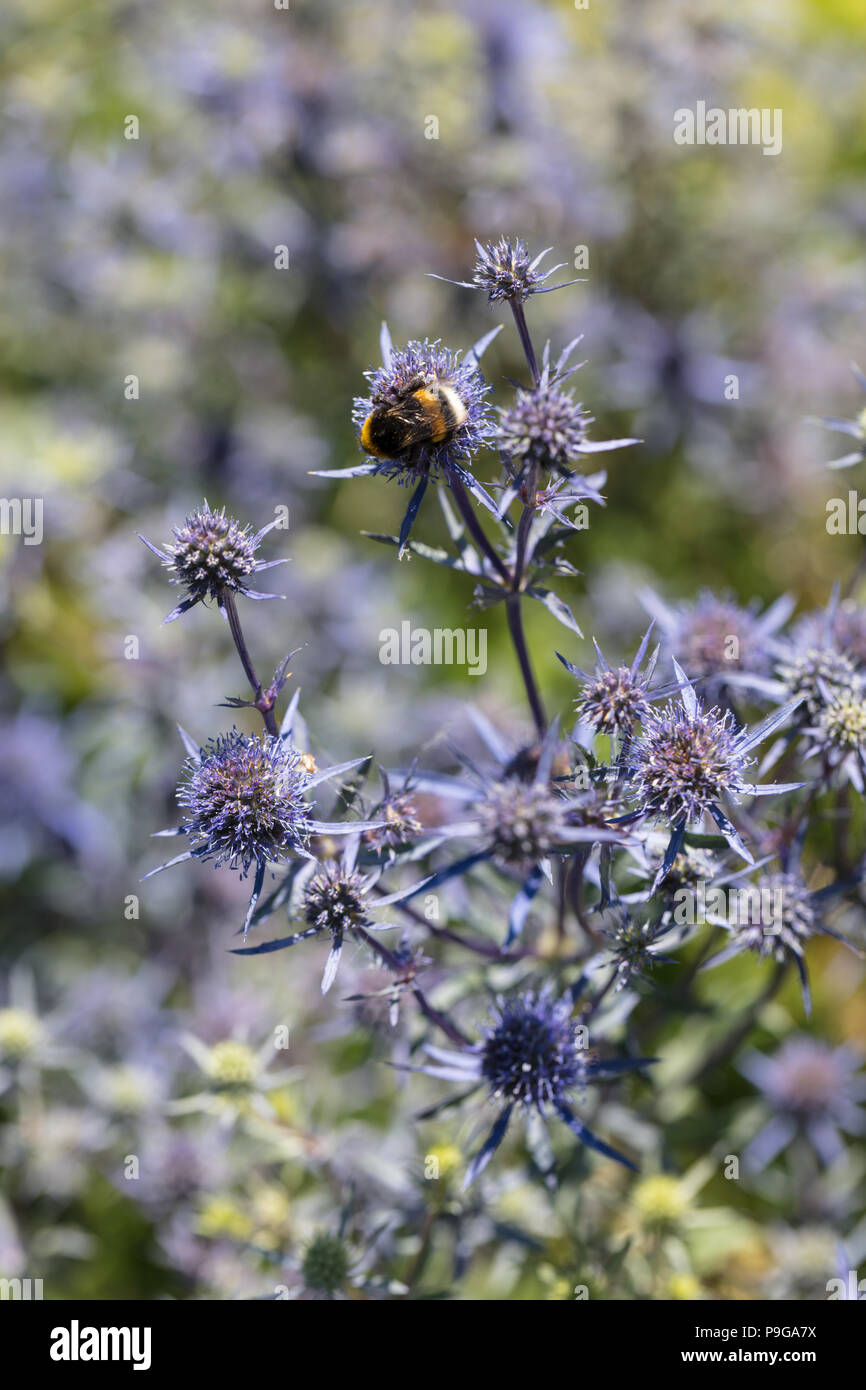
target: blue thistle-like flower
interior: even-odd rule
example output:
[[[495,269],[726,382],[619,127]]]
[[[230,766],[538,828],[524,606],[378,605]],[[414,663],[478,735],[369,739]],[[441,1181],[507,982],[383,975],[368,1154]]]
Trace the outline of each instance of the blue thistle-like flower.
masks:
[[[429,880],[424,880],[389,894],[378,893],[374,900],[369,896],[379,880],[379,869],[368,876],[358,872],[356,868],[362,833],[349,834],[339,859],[330,859],[318,864],[314,861],[300,870],[288,885],[290,895],[295,888],[301,890],[297,915],[309,925],[302,931],[254,946],[238,948],[234,954],[251,955],[268,954],[291,947],[300,942],[327,932],[332,940],[324,970],[321,987],[323,995],[331,988],[339,967],[346,933],[351,931],[359,942],[369,945],[369,933],[389,929],[391,924],[377,921],[377,913],[420,892]],[[369,822],[364,825],[378,826],[380,822]],[[288,912],[293,915],[291,903]]]
[[[234,729],[229,733],[210,740],[199,761],[191,757],[186,762],[176,798],[187,814],[182,829],[189,835],[196,858],[212,859],[217,866],[224,864],[246,876],[252,864],[287,862],[299,852],[304,852],[312,828],[303,798],[308,778],[302,755],[288,741],[268,736],[247,736]]]
[[[528,465],[535,464],[543,471],[567,476],[587,437],[587,426],[592,416],[568,393],[550,382],[531,389],[518,389],[513,404],[501,410],[498,434],[501,449],[517,474]]]
[[[830,1164],[844,1152],[844,1145],[839,1130],[861,1136],[866,1130],[866,1115],[858,1103],[866,1097],[866,1079],[859,1072],[862,1059],[851,1049],[844,1047],[834,1049],[827,1043],[808,1036],[789,1037],[772,1058],[753,1051],[744,1060],[740,1070],[761,1090],[774,1116],[747,1147],[744,1157],[751,1167],[763,1168],[799,1135],[808,1140],[824,1163]]]
[[[812,728],[804,732],[813,741],[807,756],[824,755],[834,777],[849,782],[861,795],[866,789],[866,686],[859,677],[851,686],[824,688],[825,701]]]
[[[252,921],[269,864],[288,863],[293,870],[297,859],[313,861],[307,842],[313,834],[357,836],[378,826],[378,822],[324,822],[310,817],[313,805],[303,799],[318,784],[356,768],[368,759],[358,758],[320,770],[311,754],[297,750],[291,736],[297,714],[297,694],[284,717],[280,735],[247,736],[235,729],[210,741],[201,749],[183,729],[179,729],[187,754],[176,796],[188,815],[178,827],[156,833],[160,836],[188,836],[191,847],[145,875],[144,879],[189,859],[212,860],[216,866],[228,866],[245,877],[255,864],[254,882],[244,925],[245,937]]]
[[[572,1017],[570,1000],[553,1001],[545,994],[536,995],[530,991],[515,998],[500,1002],[491,1027],[485,1028],[481,1056],[481,1075],[494,1099],[541,1109],[561,1103],[579,1079],[586,1061],[578,1052],[576,1025]]]
[[[171,583],[187,588],[187,596],[163,622],[171,622],[197,604],[211,600],[223,606],[228,595],[240,594],[255,600],[265,600],[279,596],[261,593],[248,587],[249,576],[286,562],[282,559],[266,562],[256,559],[256,551],[262,539],[277,523],[273,522],[253,535],[249,527],[226,515],[225,508],[215,511],[205,502],[178,527],[173,528],[174,541],[162,551],[140,534],[140,539],[162,562],[169,574]]]
[[[647,651],[652,623],[642,639],[631,666],[610,667],[598,643],[593,639],[597,660],[594,674],[589,674],[557,653],[558,658],[566,668],[582,682],[581,691],[575,703],[575,710],[579,721],[601,734],[628,737],[649,708],[651,701],[671,693],[675,686],[651,691],[650,687],[658,657],[658,647],[652,652],[644,672],[640,669]]]
[[[634,1163],[591,1132],[570,1107],[571,1091],[594,1081],[613,1078],[650,1065],[654,1059],[632,1058],[602,1062],[581,1049],[577,1023],[572,1016],[573,1005],[569,996],[556,1000],[546,988],[537,993],[529,990],[507,1000],[499,998],[490,1024],[482,1029],[482,1042],[462,1053],[427,1045],[434,1064],[418,1070],[474,1088],[485,1086],[491,1100],[503,1107],[484,1143],[470,1162],[463,1186],[468,1187],[488,1164],[504,1138],[515,1106],[544,1120],[551,1111],[588,1147],[634,1170]]]
[[[673,606],[666,603],[653,590],[646,588],[638,594],[647,612],[657,621],[665,639],[668,651],[674,653],[688,676],[705,682],[704,688],[716,688],[724,683],[726,676],[745,671],[761,674],[769,671],[771,660],[768,641],[789,617],[793,607],[793,600],[784,595],[761,614],[755,604],[744,607],[727,595],[718,596],[708,590],[702,591],[694,602]]]
[[[569,807],[565,800],[548,785],[527,782],[513,777],[492,784],[483,799],[473,808],[482,835],[494,860],[505,867],[526,870],[561,845],[567,836]]]
[[[564,287],[560,286],[544,287],[544,281],[555,271],[563,268],[564,262],[543,271],[539,267],[552,248],[547,248],[533,258],[524,239],[501,236],[496,242],[490,241],[483,245],[476,240],[477,257],[473,270],[472,287],[486,292],[490,306],[503,302],[521,303],[534,294]],[[566,283],[578,283],[574,280]]]
[[[515,479],[520,481],[529,469],[535,468],[543,474],[572,478],[572,464],[581,456],[618,449],[640,441],[630,438],[591,442],[587,436],[587,429],[594,419],[562,386],[562,382],[579,369],[579,365],[569,366],[571,355],[582,338],[578,336],[566,346],[553,365],[550,360],[550,343],[545,344],[539,380],[530,388],[518,388],[512,405],[500,410],[498,433],[499,448]],[[596,495],[594,487],[587,495]]]
[[[753,730],[737,726],[731,713],[714,707],[705,711],[677,661],[673,663],[679,683],[681,697],[660,709],[648,708],[641,730],[633,739],[626,756],[630,797],[641,805],[629,819],[645,815],[666,819],[672,827],[671,839],[653,885],[655,889],[663,881],[680,850],[687,827],[709,813],[730,845],[749,863],[754,859],[720,805],[720,800],[745,795],[770,795],[799,789],[802,783],[758,785],[745,781],[746,770],[756,762],[750,753],[786,721],[801,702],[801,695],[773,712]]]
[[[794,631],[795,644],[801,648],[831,646],[851,660],[860,673],[866,668],[866,607],[849,598],[838,603],[831,600],[829,607],[806,615],[798,621]]]
[[[746,755],[738,741],[733,716],[716,708],[690,713],[682,703],[671,702],[659,711],[647,710],[641,732],[636,737],[629,754],[630,793],[652,815],[662,817],[674,824],[699,820],[723,796],[738,794],[745,789],[744,772],[757,760]]]
[[[832,645],[816,646],[798,646],[793,646],[777,666],[777,674],[786,698],[798,697],[803,701],[804,710],[814,721],[834,695],[849,695],[855,693],[860,683],[855,665],[851,659]]]
[[[479,447],[490,443],[493,434],[492,419],[487,399],[490,390],[481,373],[474,352],[464,356],[443,346],[439,341],[409,341],[405,348],[391,348],[383,365],[365,374],[370,384],[370,395],[354,399],[353,420],[359,435],[365,421],[373,411],[383,408],[399,409],[411,393],[426,383],[437,380],[449,383],[458,395],[466,413],[462,422],[444,442],[422,441],[396,459],[373,458],[375,473],[395,479],[401,484],[417,484],[422,478],[434,479],[455,465],[465,469]]]

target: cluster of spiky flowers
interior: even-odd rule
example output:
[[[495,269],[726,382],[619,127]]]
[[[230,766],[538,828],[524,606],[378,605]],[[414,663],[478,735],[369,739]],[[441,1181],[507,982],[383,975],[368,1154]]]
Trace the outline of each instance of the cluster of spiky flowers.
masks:
[[[834,647],[828,646],[795,647],[778,663],[777,674],[788,699],[798,698],[802,700],[805,712],[813,718],[817,717],[834,694],[844,694],[856,691],[859,683],[856,667],[849,657]]]
[[[402,997],[417,1011],[396,1044],[395,1065],[457,1083],[462,1089],[424,1112],[426,1118],[477,1093],[496,1111],[492,1127],[467,1164],[467,1187],[485,1170],[518,1113],[534,1167],[552,1189],[557,1171],[546,1123],[558,1120],[587,1148],[630,1168],[633,1160],[591,1130],[575,1110],[592,1084],[646,1071],[652,1059],[606,1052],[641,997],[658,989],[657,965],[672,966],[704,923],[730,927],[729,948],[708,960],[712,937],[689,963],[681,992],[687,1014],[701,969],[747,950],[776,964],[774,988],[794,962],[809,1006],[804,951],[823,923],[829,896],[857,891],[864,867],[840,851],[832,884],[810,892],[800,862],[812,800],[841,766],[861,769],[865,736],[863,653],[854,652],[860,614],[845,606],[845,642],[835,595],[824,623],[777,641],[793,607],[786,597],[765,609],[705,593],[675,609],[646,593],[662,642],[650,653],[651,623],[632,662],[610,665],[596,642],[594,672],[558,658],[579,683],[570,734],[549,717],[526,640],[523,608],[534,601],[573,634],[581,636],[571,610],[549,583],[578,574],[565,551],[587,499],[603,505],[604,475],[574,475],[584,456],[638,442],[589,439],[591,415],[567,390],[576,338],[554,360],[548,343],[537,357],[524,310],[548,276],[523,243],[502,240],[480,248],[471,286],[512,312],[529,378],[495,415],[479,362],[492,333],[464,355],[426,338],[395,348],[383,326],[381,366],[367,373],[369,391],[354,402],[353,419],[364,461],[330,476],[383,475],[413,489],[398,535],[373,537],[471,580],[478,605],[503,613],[532,722],[530,735],[513,741],[473,708],[470,738],[449,745],[452,762],[435,770],[381,771],[381,793],[366,788],[371,758],[318,770],[294,698],[279,727],[274,709],[288,675],[285,663],[268,691],[262,691],[239,627],[233,595],[245,592],[259,538],[217,513],[196,513],[161,557],[192,603],[212,598],[224,608],[254,699],[266,727],[259,736],[232,731],[199,748],[190,742],[178,796],[190,849],[171,863],[195,857],[255,878],[243,934],[283,910],[292,934],[240,944],[235,955],[268,955],[312,939],[327,949],[321,991],[331,989],[346,941],[372,954],[382,975],[344,1002],[387,1009],[392,1025]],[[749,871],[764,912],[741,923],[677,918],[677,899],[697,900],[702,884],[734,883]],[[264,1083],[256,1053],[206,1051],[207,1101],[237,1111]],[[309,1293],[339,1297],[350,1273],[341,1235],[315,1238],[300,1266]],[[427,489],[436,482],[448,541],[436,546],[409,538]],[[755,799],[798,792],[805,783],[791,780],[814,752],[818,773],[808,796],[783,801],[771,825],[761,823]],[[340,776],[333,820],[321,820],[309,794],[326,778]],[[497,1004],[483,1025],[472,1010],[471,991],[479,979]],[[480,971],[449,976],[446,949],[472,952]],[[423,877],[388,892],[381,880],[410,868]],[[673,681],[654,684],[662,644],[671,660]],[[626,1150],[642,1148],[640,1131],[618,1124]],[[485,455],[497,475],[481,486],[478,460]],[[400,922],[399,945],[384,945],[379,935]],[[460,904],[440,920],[440,890]],[[262,899],[266,870],[279,871],[277,887]],[[764,719],[752,712],[767,698],[778,703]],[[422,987],[432,966],[436,1002]],[[755,782],[779,763],[779,781]],[[431,940],[442,953],[430,960],[423,949]],[[741,711],[743,692],[759,697]],[[413,1067],[421,1048],[431,1062]]]

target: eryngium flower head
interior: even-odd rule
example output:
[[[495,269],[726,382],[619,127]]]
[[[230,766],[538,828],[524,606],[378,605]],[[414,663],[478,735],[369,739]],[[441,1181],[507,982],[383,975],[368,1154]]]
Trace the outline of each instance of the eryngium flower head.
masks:
[[[722,798],[743,791],[745,770],[756,761],[743,752],[731,712],[715,708],[705,711],[698,707],[692,713],[680,702],[671,702],[660,710],[650,707],[645,717],[641,733],[636,736],[629,753],[630,795],[650,813],[665,817],[674,825],[691,823],[699,818]]]
[[[269,862],[287,861],[304,848],[310,831],[303,795],[307,778],[300,753],[286,740],[265,736],[247,736],[235,730],[211,740],[198,762],[191,758],[185,765],[185,778],[178,787],[177,798],[187,815],[183,825],[196,856],[239,871],[245,876],[253,862],[262,867]]]
[[[621,666],[617,669],[608,669],[597,672],[595,679],[585,685],[574,706],[579,720],[588,724],[601,734],[628,734],[636,722],[642,719],[648,707],[646,683],[643,677],[634,674],[629,667]]]
[[[745,1159],[750,1164],[761,1168],[798,1135],[806,1136],[825,1163],[832,1163],[845,1149],[839,1130],[860,1135],[866,1128],[866,1118],[859,1104],[866,1094],[866,1082],[858,1072],[862,1061],[851,1048],[833,1048],[825,1042],[805,1035],[787,1039],[772,1058],[755,1052],[746,1055],[741,1070],[762,1091],[775,1116],[747,1147]]]
[[[275,597],[249,589],[246,581],[253,574],[283,562],[264,562],[256,559],[256,552],[262,538],[274,526],[274,522],[253,535],[250,526],[243,526],[225,513],[225,508],[215,512],[205,504],[189,516],[181,527],[173,528],[174,541],[163,551],[141,537],[150,550],[160,558],[169,574],[170,582],[186,589],[187,597],[165,620],[170,621],[196,604],[210,600],[223,604],[227,596],[238,593],[257,599]]]
[[[371,813],[371,820],[385,820],[386,824],[374,830],[366,831],[364,835],[365,843],[377,854],[387,850],[396,850],[409,843],[419,835],[423,828],[409,793],[404,790],[393,794],[387,794]]]
[[[855,666],[849,657],[832,646],[796,648],[778,664],[777,673],[785,688],[785,698],[804,697],[804,709],[815,720],[827,703],[826,695],[856,692],[859,683]]]
[[[349,1274],[350,1260],[347,1248],[341,1238],[326,1232],[318,1232],[312,1239],[307,1247],[302,1260],[301,1271],[306,1288],[312,1292],[331,1297],[340,1289]]]
[[[820,927],[812,894],[799,875],[790,872],[762,876],[756,886],[756,891],[749,891],[746,900],[748,923],[738,926],[736,933],[737,943],[747,949],[753,950],[763,957],[771,957],[781,962],[790,958],[789,951],[799,955],[804,944]]]
[[[478,448],[488,443],[492,436],[492,421],[487,400],[489,389],[472,354],[465,358],[433,341],[409,341],[405,348],[390,348],[388,363],[365,374],[370,384],[370,396],[355,398],[352,418],[359,435],[365,421],[373,411],[382,408],[399,410],[413,391],[435,379],[447,382],[456,392],[466,412],[465,418],[456,430],[442,443],[426,440],[419,442],[396,459],[385,459],[370,455],[376,465],[376,472],[404,484],[417,483],[424,477],[435,477],[450,464],[465,465]]]
[[[567,475],[586,438],[587,425],[591,418],[579,403],[551,382],[545,381],[530,390],[518,389],[512,406],[500,411],[498,438],[501,450],[511,462],[515,472],[522,472],[527,465],[536,464],[545,472]]]
[[[363,925],[367,918],[365,895],[369,882],[360,874],[346,871],[342,864],[336,861],[329,861],[316,873],[306,886],[304,896],[304,918],[312,927],[338,934],[354,926]]]
[[[488,242],[484,245],[476,241],[477,256],[473,272],[473,284],[487,293],[488,301],[491,305],[505,301],[521,302],[538,291],[547,277],[559,266],[542,273],[537,267],[550,248],[532,259],[526,242],[519,238],[513,240],[503,236],[496,242]]]
[[[566,811],[563,803],[548,786],[525,782],[514,778],[492,784],[483,800],[476,804],[475,810],[482,832],[495,858],[501,865],[519,869],[534,864],[554,849],[566,825]]]
[[[837,689],[831,692],[829,700],[819,714],[816,731],[818,740],[823,746],[847,753],[857,752],[866,753],[866,689],[859,685],[849,689]]]
[[[491,1028],[486,1029],[481,1054],[481,1074],[495,1099],[541,1110],[546,1106],[565,1102],[569,1090],[578,1080],[583,1069],[570,1003],[566,1000],[554,1001],[547,995],[529,992],[500,1003]]]
[[[857,1059],[845,1048],[834,1049],[825,1041],[803,1036],[788,1039],[778,1050],[773,1058],[764,1058],[766,1065],[762,1070],[761,1089],[777,1110],[801,1117],[829,1116],[845,1107],[850,1098],[850,1085],[859,1064]]]
[[[685,671],[693,679],[745,668],[754,671],[766,670],[767,662],[764,646],[757,632],[754,614],[731,601],[705,591],[693,605],[684,606],[680,611],[677,633],[669,639]]]
[[[799,647],[831,646],[849,658],[859,670],[866,668],[866,607],[849,598],[839,603],[805,616],[797,624],[794,631],[794,639]]]

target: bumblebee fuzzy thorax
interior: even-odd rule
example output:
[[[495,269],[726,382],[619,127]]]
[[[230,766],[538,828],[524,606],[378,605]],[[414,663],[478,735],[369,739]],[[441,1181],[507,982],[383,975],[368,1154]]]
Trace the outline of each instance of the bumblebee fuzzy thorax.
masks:
[[[432,342],[411,342],[404,349],[392,349],[387,365],[369,375],[371,389],[367,399],[356,399],[354,415],[360,448],[378,463],[376,471],[409,482],[423,475],[435,477],[442,467],[466,466],[475,450],[492,438],[492,422],[486,400],[488,389],[475,363]]]
[[[453,381],[430,376],[411,383],[404,393],[392,400],[375,406],[365,419],[360,434],[361,445],[368,452],[379,458],[395,461],[404,460],[428,447],[445,445],[452,439],[466,420],[469,413]]]

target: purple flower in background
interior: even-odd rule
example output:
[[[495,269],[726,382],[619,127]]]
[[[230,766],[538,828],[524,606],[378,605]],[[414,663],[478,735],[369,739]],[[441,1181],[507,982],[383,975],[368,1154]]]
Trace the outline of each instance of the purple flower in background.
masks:
[[[721,685],[728,674],[745,671],[761,674],[770,670],[769,641],[788,619],[793,608],[793,600],[785,594],[760,614],[756,605],[742,606],[729,596],[718,596],[707,590],[701,592],[694,602],[670,605],[651,589],[645,588],[638,594],[644,607],[659,625],[668,650],[676,656],[688,676]]]
[[[843,1046],[835,1049],[826,1042],[803,1035],[789,1038],[771,1058],[751,1051],[740,1064],[743,1074],[759,1088],[773,1112],[773,1117],[748,1146],[744,1158],[750,1166],[762,1169],[798,1136],[805,1138],[812,1146],[823,1163],[830,1164],[844,1152],[844,1142],[839,1131],[859,1135],[866,1132],[866,1116],[859,1103],[866,1098],[866,1078],[860,1072],[862,1059],[851,1049]]]

